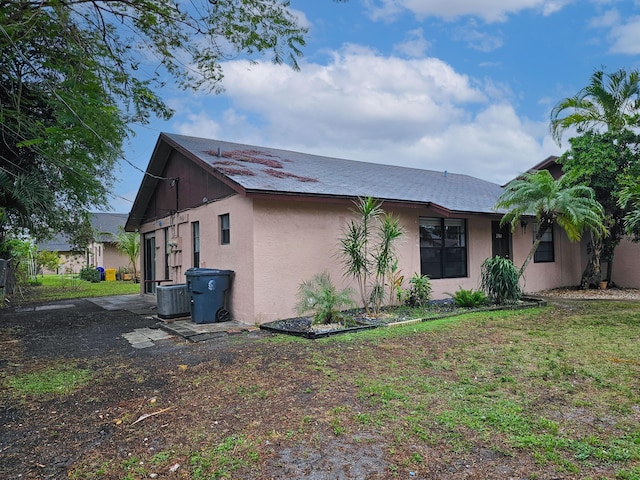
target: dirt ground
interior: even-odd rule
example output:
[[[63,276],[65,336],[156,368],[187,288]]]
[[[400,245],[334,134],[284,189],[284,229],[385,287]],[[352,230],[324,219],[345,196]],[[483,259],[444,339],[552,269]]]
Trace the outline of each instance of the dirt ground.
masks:
[[[0,394],[0,479],[91,478],[189,478],[185,465],[194,463],[193,445],[200,445],[203,459],[212,439],[238,439],[241,432],[252,432],[254,438],[269,439],[257,445],[235,443],[233,453],[242,448],[259,455],[260,465],[237,469],[230,478],[337,479],[427,478],[432,479],[529,478],[534,470],[539,479],[561,478],[534,465],[532,459],[504,455],[481,447],[459,455],[436,447],[421,454],[429,457],[429,469],[418,472],[409,469],[392,472],[390,455],[411,457],[414,446],[407,445],[405,452],[390,452],[381,439],[389,433],[373,428],[336,436],[336,422],[345,406],[357,413],[361,401],[352,386],[325,388],[326,365],[319,364],[313,373],[295,368],[302,358],[314,358],[325,346],[316,342],[276,343],[256,341],[272,335],[262,331],[222,337],[199,343],[189,343],[175,336],[158,342],[152,348],[134,349],[122,335],[137,328],[154,326],[156,320],[125,311],[107,311],[86,300],[74,300],[71,307],[37,311],[8,309],[0,312],[0,383],[9,375],[65,364],[93,372],[95,381],[71,394],[39,397],[17,397],[3,387]],[[199,379],[217,378],[218,389],[201,390]],[[167,452],[171,452],[169,463],[161,463]],[[100,474],[101,470],[120,474]],[[393,353],[400,359],[402,351]]]

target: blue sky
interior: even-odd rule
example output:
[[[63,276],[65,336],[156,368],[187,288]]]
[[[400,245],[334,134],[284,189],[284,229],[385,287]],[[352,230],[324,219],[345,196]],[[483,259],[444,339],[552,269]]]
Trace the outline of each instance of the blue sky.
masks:
[[[291,6],[310,32],[299,72],[272,64],[267,57],[253,64],[240,57],[223,63],[225,93],[217,95],[182,91],[170,85],[158,93],[177,111],[172,119],[134,128],[136,134],[127,147],[112,202],[115,211],[127,213],[135,196],[160,132],[169,132],[351,159],[467,174],[502,184],[550,155],[561,154],[568,142],[558,146],[548,134],[549,114],[555,104],[587,85],[594,70],[640,69],[640,0],[350,0],[343,4],[328,0],[292,0]]]

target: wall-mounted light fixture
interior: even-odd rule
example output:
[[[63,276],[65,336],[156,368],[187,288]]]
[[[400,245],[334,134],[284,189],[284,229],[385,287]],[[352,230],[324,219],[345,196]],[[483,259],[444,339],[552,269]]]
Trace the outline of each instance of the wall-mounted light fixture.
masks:
[[[527,223],[527,221],[525,220],[521,220],[521,226],[523,235],[524,234],[526,233]]]

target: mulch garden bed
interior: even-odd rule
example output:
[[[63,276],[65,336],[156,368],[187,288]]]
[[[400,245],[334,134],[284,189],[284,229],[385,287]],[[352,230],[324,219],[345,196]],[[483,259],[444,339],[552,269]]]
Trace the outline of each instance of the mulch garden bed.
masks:
[[[260,325],[261,329],[275,333],[286,334],[311,339],[316,339],[338,334],[351,333],[381,327],[387,327],[433,320],[472,312],[511,309],[530,308],[544,305],[545,301],[539,298],[527,297],[514,304],[508,305],[490,305],[472,308],[465,308],[456,306],[452,299],[448,299],[431,301],[425,308],[413,311],[402,308],[393,307],[385,309],[377,316],[367,316],[363,310],[344,312],[346,324],[337,323],[325,324],[313,324],[313,318],[309,316],[305,317],[297,317],[270,322]]]

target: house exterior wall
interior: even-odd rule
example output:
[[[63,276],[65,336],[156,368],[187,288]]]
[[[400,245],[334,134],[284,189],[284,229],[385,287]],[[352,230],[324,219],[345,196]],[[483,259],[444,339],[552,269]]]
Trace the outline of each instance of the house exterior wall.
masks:
[[[102,266],[106,269],[115,269],[117,270],[121,268],[131,269],[131,263],[128,257],[120,253],[114,244],[106,243],[103,246],[103,261]],[[140,271],[139,270],[139,259],[136,265],[136,270]]]
[[[637,242],[633,242],[630,238],[624,238],[615,251],[612,276],[612,281],[616,286],[626,288],[640,288],[640,263],[639,246]],[[606,274],[606,263],[602,265],[603,271],[603,275]]]
[[[112,243],[93,242],[88,246],[90,266],[101,267],[106,269],[130,268],[130,263],[129,259],[118,251],[116,245]]]
[[[339,204],[311,202],[289,202],[285,200],[254,200],[255,239],[254,254],[254,289],[255,305],[254,322],[261,323],[294,316],[299,284],[326,270],[338,289],[350,287],[356,290],[355,299],[359,298],[355,281],[350,278],[344,278],[339,252],[339,240],[345,228],[353,217],[349,210],[350,204]],[[491,220],[487,217],[470,215],[467,219],[468,277],[432,280],[433,298],[448,298],[447,292],[453,292],[461,288],[478,288],[480,281],[480,265],[491,253]],[[387,207],[383,206],[386,211],[397,216],[405,232],[396,245],[399,261],[399,268],[405,279],[403,287],[408,288],[408,281],[415,272],[420,272],[420,250],[419,217],[435,217],[439,215],[427,209]]]
[[[130,268],[130,263],[129,259],[118,251],[114,244],[106,243],[92,243],[88,246],[89,256],[89,266],[99,266],[108,269],[118,269],[121,267]],[[60,265],[57,271],[51,271],[45,270],[45,273],[79,273],[81,269],[87,265],[87,254],[82,252],[58,252],[60,260]]]
[[[58,252],[60,260],[60,263],[57,271],[50,271],[45,269],[43,273],[68,274],[77,274],[86,264],[86,255],[81,252],[64,251],[66,252]]]
[[[326,271],[338,289],[344,289],[347,285],[342,276],[338,254],[338,237],[341,227],[347,222],[345,206],[335,204],[270,200],[255,200],[254,205],[254,260],[254,290],[255,303],[254,322],[260,323],[296,316],[295,308],[299,285],[315,275]]]
[[[526,293],[533,293],[543,290],[576,285],[580,283],[581,274],[584,266],[581,254],[580,243],[570,242],[563,230],[555,224],[553,228],[554,248],[554,262],[535,263],[532,259],[528,266],[521,281],[521,286]],[[516,267],[521,268],[534,242],[533,226],[530,221],[526,228],[517,227],[513,233],[513,260]]]
[[[193,222],[200,222],[200,268],[232,269],[235,273],[231,287],[229,309],[234,319],[245,324],[263,323],[294,316],[299,285],[319,273],[327,271],[338,289],[350,287],[356,291],[354,299],[359,299],[355,280],[344,277],[339,252],[339,240],[345,228],[353,218],[349,202],[341,203],[284,199],[252,199],[237,195],[214,202],[145,224],[140,233],[156,232],[156,278],[164,278],[165,258],[162,252],[169,247],[170,275],[171,283],[184,283],[187,269],[193,267]],[[579,245],[570,242],[558,227],[554,227],[554,263],[529,263],[522,285],[526,292],[578,284],[583,267]],[[481,264],[492,255],[492,240],[491,221],[500,218],[482,215],[463,216],[467,222],[467,277],[432,280],[432,299],[446,298],[460,288],[475,289],[480,288]],[[386,211],[397,216],[405,232],[396,244],[400,270],[404,278],[403,288],[409,288],[408,281],[415,272],[420,272],[420,246],[419,217],[441,217],[427,208],[389,207],[383,206]],[[513,234],[513,256],[516,267],[521,266],[533,243],[533,229],[530,225],[526,230],[519,227]],[[230,244],[221,245],[219,217],[224,214],[230,214]],[[169,228],[169,245],[164,244],[164,228]]]
[[[143,225],[140,230],[142,236],[155,231],[156,259],[156,279],[165,279],[165,267],[167,258],[169,263],[169,282],[163,282],[162,285],[185,283],[187,269],[194,267],[193,230],[193,223],[198,221],[200,232],[200,261],[198,267],[231,270],[235,272],[231,285],[228,306],[235,320],[253,325],[253,298],[251,294],[253,290],[253,216],[251,200],[236,195],[216,202],[212,202],[174,215],[161,218]],[[231,226],[231,242],[226,245],[221,245],[220,236],[219,215],[229,214]],[[145,277],[142,269],[141,290],[144,294]],[[165,227],[168,231],[168,244],[165,243]],[[164,253],[169,250],[168,258]]]

